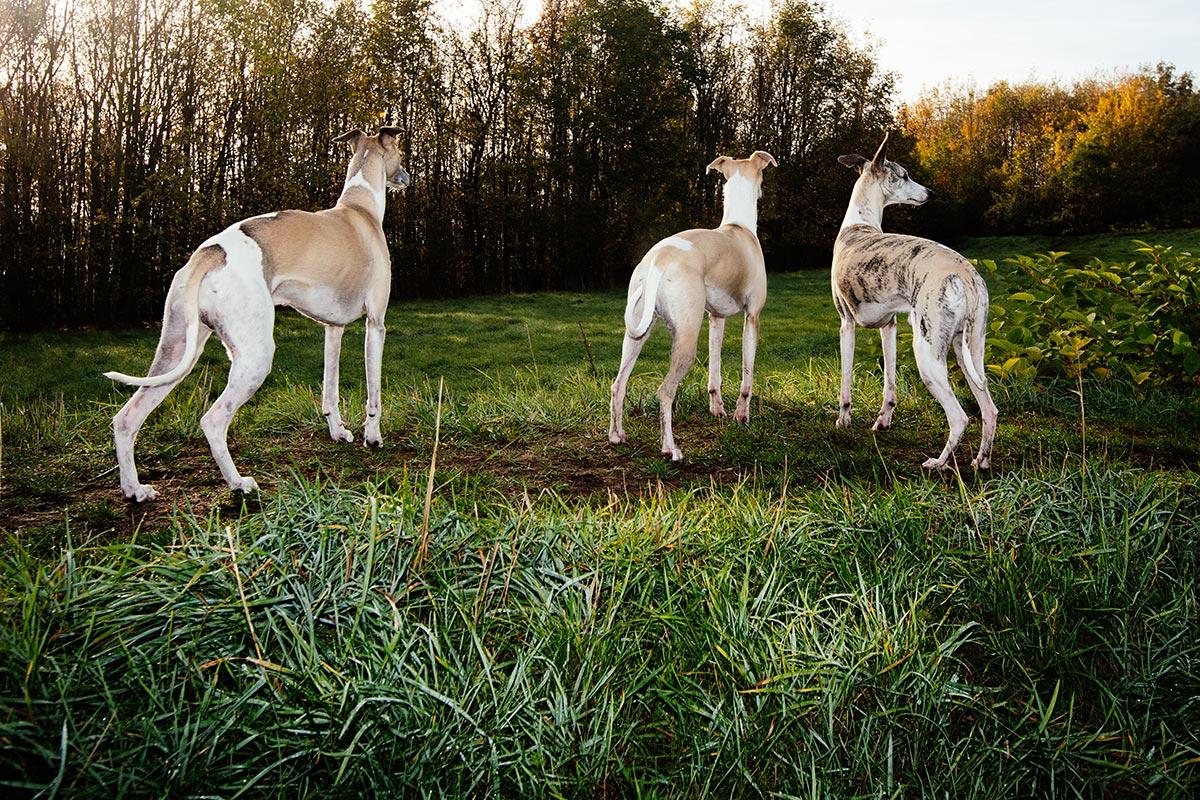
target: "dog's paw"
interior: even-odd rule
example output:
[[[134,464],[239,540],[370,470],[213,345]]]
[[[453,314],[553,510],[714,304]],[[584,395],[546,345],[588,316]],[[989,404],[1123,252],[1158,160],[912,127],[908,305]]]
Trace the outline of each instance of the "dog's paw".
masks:
[[[980,456],[972,461],[972,467],[978,470],[990,470],[990,457],[986,456]]]
[[[662,449],[662,455],[674,463],[679,463],[683,461],[683,456],[681,450],[677,447],[672,447]]]
[[[332,440],[348,443],[353,442],[354,438],[353,433],[343,426],[336,430],[331,429],[330,433]]]
[[[128,500],[140,503],[156,499],[158,494],[151,486],[143,484],[139,484],[131,490],[124,492]]]
[[[718,418],[722,418],[726,417],[726,411],[721,397],[719,392],[715,390],[709,390],[710,402],[710,406],[709,411],[712,416]]]
[[[891,426],[890,421],[886,421],[882,418],[878,418],[872,427],[872,430],[876,432],[881,432],[889,430]]]
[[[839,416],[835,424],[837,428],[847,428],[851,426],[851,421],[849,415],[839,415]]]
[[[248,477],[243,477],[233,483],[230,487],[232,492],[239,492],[246,495],[260,492],[259,487],[255,479]]]
[[[941,460],[937,458],[929,458],[922,464],[922,468],[931,470],[935,469],[942,470],[946,469],[947,465],[946,461]]]
[[[382,448],[383,444],[382,436],[377,435],[373,437],[372,436],[364,435],[363,446],[374,449]]]
[[[744,423],[749,422],[750,416],[750,397],[749,393],[742,393],[739,398],[735,408],[734,417],[736,421]]]
[[[612,445],[619,445],[626,442],[627,438],[624,432],[610,432],[608,437],[609,441]]]

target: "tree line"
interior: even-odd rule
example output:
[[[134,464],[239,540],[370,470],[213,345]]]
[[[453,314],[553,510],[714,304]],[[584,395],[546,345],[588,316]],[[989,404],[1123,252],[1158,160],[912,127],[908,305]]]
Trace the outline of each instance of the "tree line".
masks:
[[[1083,233],[1119,229],[1186,226],[1200,224],[1200,95],[1196,94],[1192,75],[1163,63],[1132,73],[1085,79],[1068,86],[1053,83],[995,84],[985,92],[951,84],[935,88],[899,111],[898,124],[907,134],[912,160],[939,195],[946,210],[925,223],[940,234]]]
[[[398,126],[412,187],[388,200],[395,298],[554,289],[581,290],[621,285],[643,251],[658,238],[684,228],[714,225],[720,218],[719,180],[702,172],[715,155],[767,150],[779,160],[760,205],[760,233],[771,269],[824,266],[850,187],[836,155],[870,149],[889,128],[903,133],[891,150],[949,199],[939,210],[892,217],[898,227],[974,233],[975,219],[985,226],[1116,224],[1118,213],[1091,208],[1088,193],[1109,173],[1085,169],[1118,152],[1125,133],[1094,133],[1100,122],[1125,120],[1121,109],[1096,110],[1109,85],[1062,91],[1065,116],[1091,154],[1058,169],[1059,184],[1009,165],[1046,158],[1063,144],[1039,127],[1060,121],[1031,99],[1024,117],[1003,118],[1001,101],[943,90],[895,112],[893,75],[819,2],[780,0],[761,21],[719,0],[667,5],[660,0],[550,0],[527,22],[519,0],[483,0],[479,17],[467,25],[440,19],[427,0],[203,0],[0,0],[0,328],[127,324],[158,318],[169,278],[201,241],[237,219],[280,208],[320,208],[334,203],[344,177],[346,153],[331,140],[347,129]],[[1189,78],[1166,70],[1127,78],[1156,84],[1166,111],[1146,119],[1145,136],[1172,135],[1196,148],[1196,100]],[[1195,185],[1173,211],[1179,219],[1197,214]],[[998,123],[1009,124],[1007,149],[991,147]],[[1071,216],[1052,207],[1056,191],[1072,200]],[[965,147],[962,126],[981,132]]]

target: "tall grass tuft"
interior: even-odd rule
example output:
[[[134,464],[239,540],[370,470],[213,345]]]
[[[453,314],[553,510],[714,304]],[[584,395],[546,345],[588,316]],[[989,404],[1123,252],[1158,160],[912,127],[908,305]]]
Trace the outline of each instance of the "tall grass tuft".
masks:
[[[282,481],[275,496],[238,520],[181,517],[170,544],[67,548],[53,564],[10,547],[0,578],[0,784],[52,796],[464,796],[1088,797],[1133,794],[1190,798],[1200,787],[1200,586],[1200,496],[1193,478],[1166,479],[1104,468],[1093,461],[1055,471],[1014,473],[979,486],[900,480],[886,488],[845,481],[779,494],[745,482],[731,489],[692,489],[582,503],[550,491],[513,500],[489,493],[431,501],[428,560],[414,565],[424,514],[424,474],[350,490],[299,478]]]

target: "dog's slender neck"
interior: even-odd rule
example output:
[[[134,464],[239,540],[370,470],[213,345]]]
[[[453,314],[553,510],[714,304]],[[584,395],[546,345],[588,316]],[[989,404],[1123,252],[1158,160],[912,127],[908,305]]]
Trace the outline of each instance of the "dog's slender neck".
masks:
[[[855,184],[849,204],[841,226],[841,230],[857,225],[865,225],[882,231],[882,217],[885,204],[882,191],[878,183],[862,175]]]
[[[736,224],[746,228],[757,236],[757,203],[759,196],[759,187],[756,182],[740,173],[736,173],[724,183],[723,194],[723,210],[722,225]]]
[[[337,202],[338,205],[357,206],[365,209],[381,222],[384,216],[386,197],[385,177],[381,157],[367,148],[362,148],[354,155],[347,170],[347,176],[343,190]]]

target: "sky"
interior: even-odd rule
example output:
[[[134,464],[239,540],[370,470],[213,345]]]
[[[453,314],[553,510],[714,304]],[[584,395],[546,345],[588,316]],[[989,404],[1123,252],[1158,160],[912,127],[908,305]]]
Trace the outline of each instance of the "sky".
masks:
[[[1200,79],[1200,0],[823,0],[829,16],[843,20],[852,38],[860,45],[874,41],[879,66],[897,74],[897,102],[913,102],[924,90],[951,80],[983,89],[1000,80],[1016,83],[1035,81],[1065,83],[1115,72],[1126,73],[1164,61]],[[478,0],[440,0],[438,6],[445,14],[470,16],[478,7]],[[772,0],[739,0],[752,15],[762,18],[770,15]],[[523,0],[527,18],[534,18],[542,0]],[[683,3],[688,0],[666,0],[670,3]]]
[[[984,89],[1001,80],[1016,83],[1031,81],[1068,83],[1100,74],[1125,73],[1163,61],[1200,79],[1200,2],[1194,0],[890,0],[825,0],[830,15],[844,20],[852,37],[861,44],[872,39],[877,45],[876,55],[881,68],[897,73],[898,101],[914,101],[924,90],[951,80]],[[768,0],[748,0],[752,9],[770,8]]]

